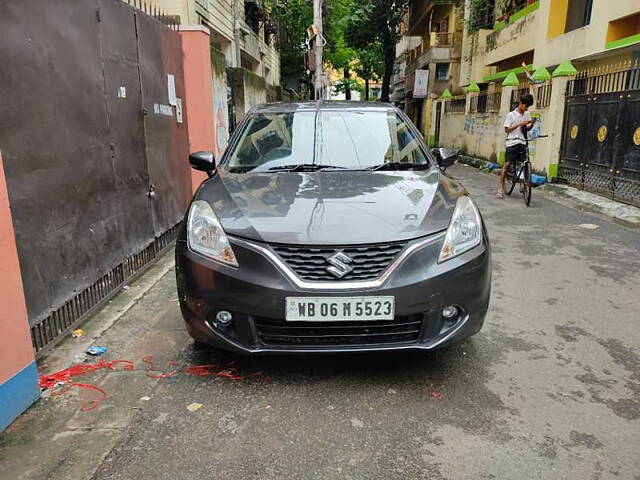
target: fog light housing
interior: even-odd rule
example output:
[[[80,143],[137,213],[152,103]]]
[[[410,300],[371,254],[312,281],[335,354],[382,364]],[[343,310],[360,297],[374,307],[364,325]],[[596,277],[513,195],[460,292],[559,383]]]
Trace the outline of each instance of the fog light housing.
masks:
[[[220,325],[221,326],[227,326],[232,322],[233,318],[231,313],[225,310],[217,312],[215,319],[216,319],[216,324]]]
[[[442,316],[447,320],[453,320],[458,314],[458,308],[455,306],[451,305],[443,308],[442,312]]]

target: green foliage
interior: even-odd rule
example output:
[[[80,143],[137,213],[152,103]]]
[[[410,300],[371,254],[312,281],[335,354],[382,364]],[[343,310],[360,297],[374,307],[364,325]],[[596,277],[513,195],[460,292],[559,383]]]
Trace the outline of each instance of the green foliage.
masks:
[[[391,75],[395,58],[395,46],[399,39],[398,27],[409,4],[409,0],[353,0],[353,6],[348,29],[345,33],[345,37],[349,45],[356,49],[370,51],[377,41],[380,46],[383,84],[381,97],[382,101],[388,101]]]
[[[354,70],[357,75],[364,80],[376,80],[382,77],[384,70],[384,65],[382,61],[382,44],[377,40],[366,47],[360,48],[356,50],[356,64]]]
[[[345,93],[347,89],[352,90],[356,90],[361,91],[361,85],[357,80],[348,78],[343,78],[333,84],[334,89],[336,93]]]
[[[489,9],[494,8],[492,0],[470,0],[469,10],[469,14],[465,21],[468,32],[472,34],[483,28],[490,28],[487,24]]]
[[[395,56],[395,47],[398,40],[398,27],[410,0],[325,0],[326,8],[324,27],[324,36],[327,41],[324,58],[335,68],[341,70],[353,68],[357,75],[365,80],[383,79],[383,99],[388,96],[391,73]],[[286,78],[294,76],[304,79],[304,55],[307,48],[306,41],[306,30],[313,22],[312,3],[306,0],[269,0],[268,10],[272,19],[277,23],[279,31],[282,76]],[[341,89],[351,85],[347,82],[342,80]],[[361,88],[359,83],[355,88]]]
[[[279,48],[281,63],[281,71],[283,78],[296,77],[301,79],[305,77],[304,56],[307,49],[306,43],[307,29],[313,22],[313,12],[311,4],[305,0],[270,0],[268,6],[271,18],[278,27]]]
[[[354,4],[354,0],[333,0],[327,2],[326,13],[324,24],[324,36],[327,42],[325,50],[325,59],[337,70],[349,69],[351,63],[354,59],[356,55],[355,51],[346,41],[345,34],[352,20],[351,15]]]

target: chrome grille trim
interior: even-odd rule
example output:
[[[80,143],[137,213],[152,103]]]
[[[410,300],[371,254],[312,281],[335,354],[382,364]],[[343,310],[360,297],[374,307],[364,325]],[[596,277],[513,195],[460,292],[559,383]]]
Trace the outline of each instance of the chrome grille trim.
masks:
[[[437,242],[443,239],[446,234],[446,230],[417,241],[409,241],[406,247],[377,279],[364,281],[306,281],[301,279],[279,258],[277,254],[267,247],[257,243],[229,235],[230,242],[254,251],[263,255],[295,285],[303,290],[345,291],[346,290],[361,290],[372,289],[380,287],[403,262],[408,257],[416,251],[426,246]]]
[[[408,241],[391,243],[349,246],[314,246],[310,247],[293,245],[270,245],[271,249],[279,256],[281,260],[303,280],[312,281],[357,281],[374,280],[380,276],[408,243]],[[346,255],[351,260],[348,264],[350,271],[342,278],[336,278],[327,268],[332,266],[328,259],[339,252]]]

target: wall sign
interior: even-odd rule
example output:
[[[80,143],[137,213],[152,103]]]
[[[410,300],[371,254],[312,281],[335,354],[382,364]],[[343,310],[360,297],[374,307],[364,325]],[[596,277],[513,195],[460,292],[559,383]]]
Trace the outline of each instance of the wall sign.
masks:
[[[419,69],[415,71],[415,76],[413,92],[413,98],[425,98],[427,95],[428,81],[429,71],[425,69]]]
[[[181,98],[176,98],[176,119],[177,123],[183,123],[183,117],[182,102]]]
[[[167,74],[168,101],[169,105],[176,106],[176,95],[175,82],[175,78],[173,74]]]
[[[159,104],[155,103],[157,104],[154,104],[154,113],[166,116],[173,116],[173,108],[169,105]]]

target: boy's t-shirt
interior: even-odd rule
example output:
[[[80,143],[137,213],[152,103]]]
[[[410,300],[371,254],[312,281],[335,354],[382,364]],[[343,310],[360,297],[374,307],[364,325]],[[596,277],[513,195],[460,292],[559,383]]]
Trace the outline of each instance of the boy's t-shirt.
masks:
[[[525,111],[523,115],[516,109],[508,113],[505,120],[504,125],[505,128],[513,126],[515,124],[525,121],[530,121],[531,117],[529,111]],[[519,144],[526,144],[526,139],[523,133],[521,128],[517,128],[507,134],[506,143],[506,148]]]

